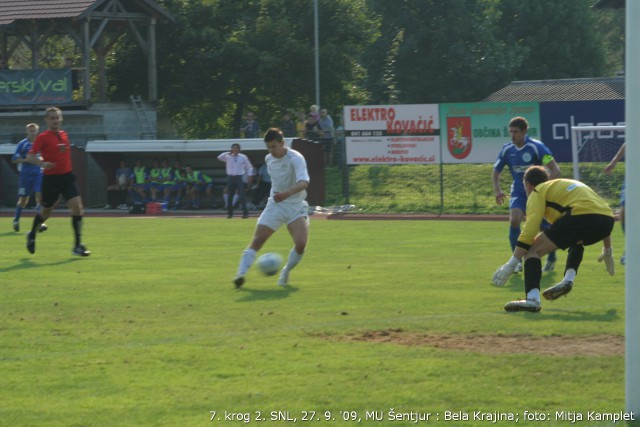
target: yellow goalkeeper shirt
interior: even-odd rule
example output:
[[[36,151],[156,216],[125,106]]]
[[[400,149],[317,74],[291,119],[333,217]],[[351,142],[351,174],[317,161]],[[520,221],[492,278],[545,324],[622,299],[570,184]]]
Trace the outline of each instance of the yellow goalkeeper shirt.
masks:
[[[529,196],[526,205],[526,220],[518,241],[527,245],[531,245],[535,237],[539,232],[541,223],[545,218],[551,225],[564,215],[573,215],[598,214],[613,217],[613,213],[607,202],[588,186],[581,182],[569,179],[556,179],[539,184]]]

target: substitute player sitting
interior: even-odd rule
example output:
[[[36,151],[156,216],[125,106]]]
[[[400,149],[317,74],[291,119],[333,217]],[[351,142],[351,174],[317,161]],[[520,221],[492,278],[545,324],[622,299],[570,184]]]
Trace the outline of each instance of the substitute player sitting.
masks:
[[[308,239],[308,204],[305,199],[307,194],[306,190],[310,180],[305,159],[300,153],[284,145],[284,137],[282,131],[277,128],[271,128],[263,135],[269,153],[265,158],[272,185],[269,199],[265,208],[258,219],[253,238],[249,246],[243,253],[233,282],[238,289],[244,284],[246,273],[255,260],[257,253],[265,243],[282,225],[286,225],[294,243],[294,247],[289,252],[287,262],[281,271],[277,285],[284,286],[288,284],[290,271],[300,262],[304,253]]]
[[[559,248],[568,250],[564,279],[559,283],[543,291],[544,299],[553,300],[569,293],[572,289],[574,280],[583,257],[584,247],[603,240],[603,249],[598,261],[604,261],[610,276],[615,274],[610,235],[614,224],[613,212],[605,200],[584,183],[568,179],[549,180],[548,172],[541,166],[531,166],[525,173],[524,182],[528,198],[526,208],[526,221],[511,259],[493,274],[493,283],[498,286],[504,285],[520,261],[524,258],[524,279],[526,299],[508,302],[503,308],[507,311],[524,311],[537,312],[541,310],[540,298],[541,264],[541,257]],[[539,232],[540,224],[544,218],[551,224],[549,229]]]

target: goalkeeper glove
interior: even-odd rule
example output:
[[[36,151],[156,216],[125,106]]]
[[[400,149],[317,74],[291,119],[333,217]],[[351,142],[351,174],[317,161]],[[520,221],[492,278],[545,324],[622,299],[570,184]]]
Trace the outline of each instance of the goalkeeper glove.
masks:
[[[599,263],[604,261],[607,271],[611,276],[615,275],[615,265],[612,248],[607,249],[603,248],[602,253],[597,259]]]
[[[495,286],[502,286],[506,283],[509,278],[513,273],[516,268],[509,263],[506,263],[497,269],[493,276],[492,281]]]

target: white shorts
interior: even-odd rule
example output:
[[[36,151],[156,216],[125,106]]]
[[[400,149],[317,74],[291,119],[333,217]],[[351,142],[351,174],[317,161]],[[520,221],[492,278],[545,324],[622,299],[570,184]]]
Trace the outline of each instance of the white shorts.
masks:
[[[301,217],[308,219],[308,203],[304,200],[299,203],[276,203],[270,198],[266,206],[257,221],[258,225],[264,225],[275,231],[281,226],[285,224],[289,224]]]

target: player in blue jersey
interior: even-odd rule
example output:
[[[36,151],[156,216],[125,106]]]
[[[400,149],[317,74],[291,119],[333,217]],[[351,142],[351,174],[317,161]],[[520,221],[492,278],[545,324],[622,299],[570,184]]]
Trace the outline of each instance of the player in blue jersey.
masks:
[[[513,181],[511,186],[509,203],[510,217],[509,239],[512,251],[514,251],[521,231],[520,226],[524,219],[526,209],[527,195],[523,181],[525,171],[531,166],[536,165],[545,166],[549,172],[550,179],[560,178],[561,173],[559,167],[548,147],[538,140],[534,139],[527,135],[528,121],[522,117],[514,117],[509,124],[509,133],[511,137],[511,143],[504,144],[493,167],[493,185],[497,204],[502,205],[506,196],[502,191],[500,185],[500,175],[505,166],[509,168]],[[542,271],[551,271],[555,268],[556,257],[555,250],[550,254]],[[522,271],[522,266],[518,265],[515,272]]]
[[[17,168],[19,172],[19,180],[18,197],[13,224],[14,231],[19,232],[20,228],[19,223],[23,208],[27,206],[31,194],[34,193],[37,207],[37,212],[40,213],[42,201],[41,187],[43,172],[41,167],[27,162],[26,157],[32,146],[33,141],[39,132],[39,127],[36,123],[31,123],[26,126],[27,137],[18,143],[14,154],[12,157],[12,163],[17,164]],[[42,223],[39,227],[40,232],[46,231],[48,228],[46,224]]]

